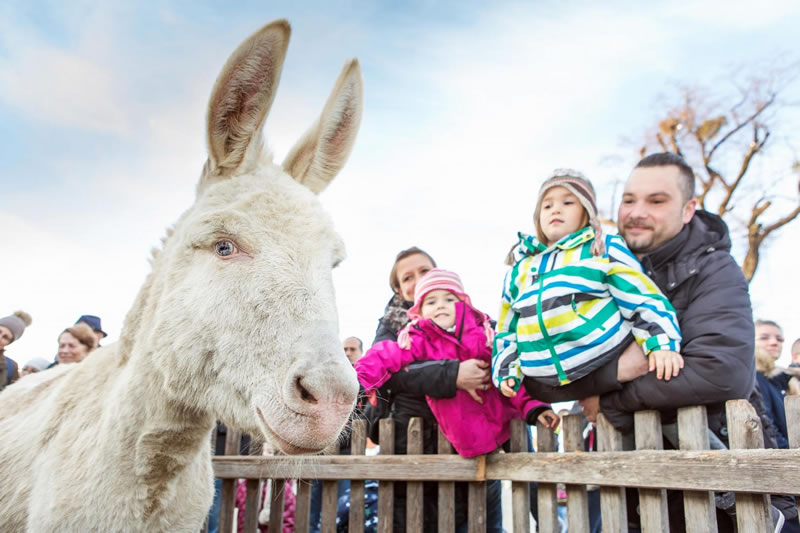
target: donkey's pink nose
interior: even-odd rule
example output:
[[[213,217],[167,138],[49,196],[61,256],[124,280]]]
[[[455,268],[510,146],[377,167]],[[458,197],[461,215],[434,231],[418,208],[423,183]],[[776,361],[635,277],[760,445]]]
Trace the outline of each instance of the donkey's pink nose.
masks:
[[[335,416],[340,412],[348,414],[354,403],[358,390],[358,385],[353,368],[342,357],[342,362],[333,362],[329,361],[325,364],[308,368],[298,369],[290,375],[285,392],[285,399],[288,406],[297,413],[309,416],[331,415]]]

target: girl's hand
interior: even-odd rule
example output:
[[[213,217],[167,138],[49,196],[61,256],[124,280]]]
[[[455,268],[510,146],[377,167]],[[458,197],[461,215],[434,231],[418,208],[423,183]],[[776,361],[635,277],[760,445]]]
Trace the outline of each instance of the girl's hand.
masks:
[[[508,398],[516,397],[517,393],[513,388],[515,381],[512,379],[507,379],[501,383],[500,389],[502,393],[505,397],[510,397]]]
[[[663,379],[668,382],[672,377],[677,377],[680,371],[684,366],[684,361],[682,356],[677,352],[666,350],[655,350],[649,353],[649,372],[657,371],[657,379]]]
[[[548,428],[553,429],[557,428],[560,422],[560,418],[552,409],[548,409],[539,415],[537,419],[541,424]]]

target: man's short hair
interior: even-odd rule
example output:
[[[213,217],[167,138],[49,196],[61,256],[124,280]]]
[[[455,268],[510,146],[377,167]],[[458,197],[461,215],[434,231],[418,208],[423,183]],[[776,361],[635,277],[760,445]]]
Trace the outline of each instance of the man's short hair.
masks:
[[[635,168],[645,168],[669,166],[678,166],[680,179],[679,185],[683,198],[684,203],[695,197],[695,176],[693,170],[680,155],[669,152],[663,152],[648,155],[638,162]]]
[[[351,336],[346,339],[346,340],[351,339],[353,339],[357,341],[359,346],[359,350],[363,352],[363,342],[360,338],[353,336]]]

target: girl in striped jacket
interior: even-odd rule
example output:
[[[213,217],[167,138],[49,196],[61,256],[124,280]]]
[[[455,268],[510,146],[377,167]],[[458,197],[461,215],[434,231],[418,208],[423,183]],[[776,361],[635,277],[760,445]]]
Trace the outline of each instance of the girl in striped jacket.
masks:
[[[649,371],[656,371],[658,378],[667,380],[679,374],[684,362],[679,352],[681,336],[675,311],[669,301],[643,272],[640,264],[619,235],[604,235],[598,220],[594,188],[583,175],[570,169],[554,172],[541,186],[534,214],[536,237],[519,233],[520,240],[508,257],[513,268],[506,275],[492,358],[493,382],[507,397],[514,397],[521,384],[532,397],[546,402],[576,400],[618,389],[617,366],[620,357],[649,357]],[[641,347],[641,352],[630,346],[634,341]]]

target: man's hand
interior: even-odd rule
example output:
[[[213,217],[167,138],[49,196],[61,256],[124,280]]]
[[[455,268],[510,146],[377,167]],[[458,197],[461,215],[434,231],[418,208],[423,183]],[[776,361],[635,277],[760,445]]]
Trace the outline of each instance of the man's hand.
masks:
[[[584,415],[589,422],[596,423],[598,413],[600,412],[599,405],[599,395],[594,395],[578,401],[578,403],[581,407]]]
[[[505,397],[511,398],[516,397],[517,393],[513,388],[515,383],[514,379],[505,379],[501,384],[500,390]]]
[[[617,380],[621,383],[629,382],[648,373],[648,361],[644,354],[640,345],[634,341],[629,344],[620,356],[618,360],[617,375]]]
[[[540,414],[536,419],[543,425],[551,429],[554,429],[558,427],[560,421],[560,417],[551,409],[548,409]]]
[[[657,371],[657,379],[663,379],[668,382],[672,377],[677,377],[684,366],[684,361],[681,355],[677,352],[666,350],[655,350],[650,352],[649,357],[649,372]]]
[[[483,399],[477,394],[477,390],[485,391],[490,386],[489,362],[476,359],[470,359],[460,363],[458,372],[456,385],[458,389],[465,390],[478,403],[483,404]]]

